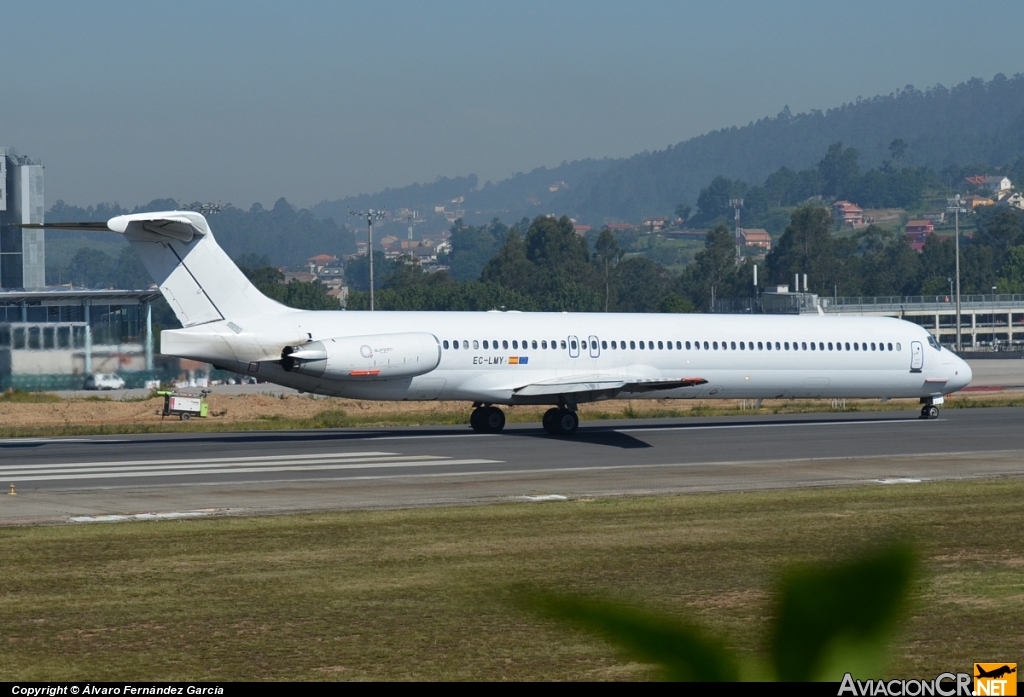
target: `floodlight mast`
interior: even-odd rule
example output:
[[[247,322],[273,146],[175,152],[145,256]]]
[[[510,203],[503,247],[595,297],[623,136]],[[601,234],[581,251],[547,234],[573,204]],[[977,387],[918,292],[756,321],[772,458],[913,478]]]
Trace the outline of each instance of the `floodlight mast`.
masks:
[[[387,215],[383,210],[368,209],[365,211],[356,211],[349,208],[349,216],[366,217],[368,226],[368,243],[367,252],[369,268],[370,311],[374,311],[374,286],[372,249],[373,245],[373,230],[374,220],[381,220]]]
[[[959,214],[967,212],[960,195],[956,195],[947,199],[947,212],[952,212],[955,216],[955,284],[956,306],[956,347],[958,353],[962,352],[961,305],[960,262],[959,227]]]

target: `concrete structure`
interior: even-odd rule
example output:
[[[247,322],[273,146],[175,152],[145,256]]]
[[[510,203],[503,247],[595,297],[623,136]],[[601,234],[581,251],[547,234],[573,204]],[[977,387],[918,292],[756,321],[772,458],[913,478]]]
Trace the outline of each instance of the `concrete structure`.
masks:
[[[0,288],[21,288],[36,289],[45,287],[45,246],[43,230],[26,230],[13,226],[24,223],[44,223],[44,173],[42,165],[18,154],[13,149],[0,147]]]
[[[787,285],[764,292],[759,298],[717,299],[713,311],[723,313],[816,314],[834,315],[887,316],[896,317],[919,324],[947,346],[954,346],[956,341],[956,304],[953,295],[932,296],[831,298],[805,292],[789,292]],[[985,295],[962,295],[961,316],[962,346],[972,349],[1024,350],[1024,294]]]
[[[143,382],[152,376],[155,366],[151,303],[161,296],[159,291],[95,290],[45,290],[41,291],[0,292],[0,389],[79,389],[88,374],[96,372],[125,372],[126,380],[133,373]]]

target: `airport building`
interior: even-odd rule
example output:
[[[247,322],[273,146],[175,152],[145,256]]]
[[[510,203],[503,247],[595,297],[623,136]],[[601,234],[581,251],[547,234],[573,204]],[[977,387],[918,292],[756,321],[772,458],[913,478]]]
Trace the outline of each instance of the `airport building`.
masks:
[[[160,297],[160,291],[51,289],[34,291],[0,291],[0,391],[9,389],[40,390],[81,389],[87,376],[93,373],[120,373],[129,387],[142,387],[151,380],[168,378],[166,371],[177,372],[177,365],[158,366],[155,352],[151,304]]]
[[[44,230],[27,230],[13,226],[24,223],[44,223],[44,170],[42,165],[16,153],[12,148],[0,147],[0,288],[9,289],[17,288],[40,289],[45,287],[45,253]]]

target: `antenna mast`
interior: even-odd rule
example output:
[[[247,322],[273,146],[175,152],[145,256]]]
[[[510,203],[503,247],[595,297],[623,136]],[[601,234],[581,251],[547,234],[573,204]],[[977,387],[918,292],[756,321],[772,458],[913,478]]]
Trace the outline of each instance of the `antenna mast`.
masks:
[[[368,228],[368,241],[367,252],[369,268],[370,311],[374,311],[374,288],[373,265],[373,232],[374,220],[381,220],[387,215],[383,210],[369,209],[362,211],[356,211],[349,208],[349,217],[366,217]]]
[[[741,225],[740,212],[744,202],[742,198],[733,198],[729,200],[729,205],[734,208],[735,234],[736,256],[736,263],[739,264],[741,260],[742,240],[742,229]]]

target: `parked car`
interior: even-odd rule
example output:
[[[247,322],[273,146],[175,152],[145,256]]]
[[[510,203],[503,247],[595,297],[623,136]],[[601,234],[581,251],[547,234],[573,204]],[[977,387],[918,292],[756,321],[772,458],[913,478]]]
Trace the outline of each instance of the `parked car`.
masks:
[[[125,382],[123,378],[116,374],[111,374],[95,373],[88,376],[84,385],[84,389],[89,390],[113,390],[125,388]]]

